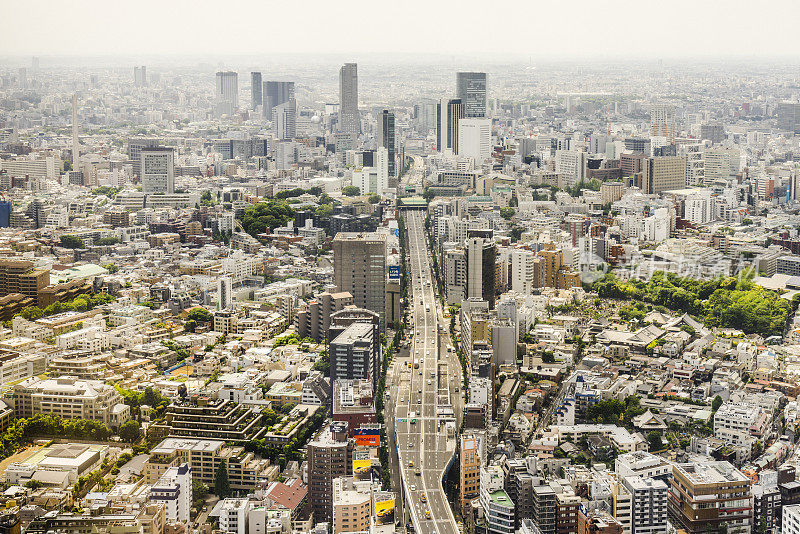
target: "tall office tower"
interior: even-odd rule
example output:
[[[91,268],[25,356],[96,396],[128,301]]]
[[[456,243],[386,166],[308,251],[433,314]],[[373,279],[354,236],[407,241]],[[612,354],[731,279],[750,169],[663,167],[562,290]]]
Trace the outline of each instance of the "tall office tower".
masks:
[[[339,120],[339,131],[351,134],[358,136],[361,132],[360,116],[358,106],[358,87],[357,64],[353,63],[347,63],[341,67],[339,77],[340,97]]]
[[[232,71],[216,72],[216,90],[215,94],[216,98],[217,112],[218,115],[233,115],[238,108],[238,73]]]
[[[294,82],[267,81],[262,83],[262,95],[263,111],[264,117],[268,120],[274,120],[273,113],[274,108],[295,98],[295,89]]]
[[[307,445],[308,481],[308,499],[316,522],[331,521],[333,508],[333,491],[332,483],[335,478],[347,476],[351,471],[351,463],[353,444],[347,437],[349,425],[345,422],[333,422],[328,426],[322,429]]]
[[[330,341],[328,351],[331,366],[330,371],[331,381],[346,379],[351,380],[361,379],[372,381],[374,387],[378,386],[378,368],[379,362],[374,350],[374,340],[380,334],[375,325],[367,322],[357,322],[352,324]]]
[[[378,121],[378,132],[377,147],[386,147],[388,154],[388,165],[389,187],[397,187],[396,172],[396,143],[395,114],[385,109],[379,114]]]
[[[127,153],[128,155],[128,161],[132,166],[133,175],[137,177],[141,177],[141,152],[143,148],[149,148],[161,146],[161,140],[154,138],[130,138],[127,143],[128,143]]]
[[[488,302],[490,310],[494,308],[495,298],[495,278],[496,246],[492,239],[483,237],[468,237],[465,244],[466,258],[467,298],[477,298]]]
[[[665,156],[663,157],[652,157],[645,160],[643,167],[641,189],[646,194],[657,194],[663,191],[681,189],[685,187],[686,165],[687,160],[685,156]]]
[[[277,138],[281,140],[290,140],[296,138],[296,102],[294,98],[289,99],[291,100],[278,105],[273,108],[273,126],[275,130]]]
[[[667,139],[670,144],[674,144],[676,132],[675,107],[668,104],[658,104],[652,106],[650,114],[651,136],[656,137],[663,137]]]
[[[446,101],[442,99],[437,105],[437,149],[440,153],[447,149],[451,149],[453,153],[458,154],[458,130],[459,120],[464,118],[464,107],[463,102],[459,99],[451,99]]]
[[[789,179],[789,183],[787,189],[787,201],[800,201],[800,169],[796,168],[792,172]]]
[[[173,194],[175,189],[174,174],[174,149],[166,147],[143,147],[141,150],[141,161],[140,159],[142,192],[148,194]]]
[[[486,73],[480,72],[457,72],[457,98],[464,102],[465,108],[465,117],[486,117]]]
[[[134,69],[134,82],[136,87],[146,87],[148,84],[147,79],[146,66],[135,66]]]
[[[253,110],[257,110],[258,106],[263,104],[262,94],[263,88],[262,76],[261,72],[251,72],[251,106]]]
[[[349,292],[353,297],[353,302],[356,306],[367,309],[379,314],[382,329],[385,323],[386,259],[386,239],[383,234],[373,233],[355,233],[339,232],[334,238],[333,242],[334,262],[334,282],[339,292]]]
[[[458,134],[459,138],[458,143],[458,155],[473,158],[477,166],[491,155],[491,119],[485,118],[464,118],[459,120]]]
[[[79,162],[79,151],[78,128],[78,111],[77,94],[73,94],[72,101],[72,164],[73,170],[78,170]]]
[[[222,277],[218,279],[217,287],[218,299],[218,305],[217,309],[220,310],[228,309],[232,307],[233,300],[232,291],[232,279],[229,277]]]
[[[781,102],[777,108],[778,127],[783,130],[787,130],[796,134],[800,134],[800,102]]]

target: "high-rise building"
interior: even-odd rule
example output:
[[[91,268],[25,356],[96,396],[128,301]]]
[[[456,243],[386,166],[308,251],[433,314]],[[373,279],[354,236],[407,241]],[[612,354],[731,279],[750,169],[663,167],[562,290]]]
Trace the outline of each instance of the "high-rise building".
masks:
[[[483,437],[479,434],[465,434],[460,437],[459,461],[460,469],[460,480],[459,489],[460,504],[462,513],[462,517],[467,517],[473,500],[479,496],[480,488],[480,474],[482,451],[482,443]]]
[[[358,106],[358,86],[357,63],[347,63],[341,67],[339,77],[340,98],[339,117],[339,131],[346,133],[358,136],[361,132],[360,116]]]
[[[458,127],[460,119],[464,118],[464,107],[463,102],[459,99],[445,99],[437,103],[437,144],[436,148],[440,153],[450,148],[456,155],[458,152]]]
[[[647,158],[644,162],[642,177],[642,191],[646,194],[657,194],[663,191],[681,189],[685,187],[686,173],[686,156],[664,156]]]
[[[378,119],[378,130],[377,147],[386,147],[388,154],[388,165],[389,187],[397,187],[396,172],[396,157],[397,153],[396,148],[395,114],[386,109],[380,112]]]
[[[477,298],[488,302],[490,310],[494,308],[495,296],[495,277],[496,247],[493,240],[483,237],[471,237],[466,240],[465,248],[466,252],[466,260],[467,298]]]
[[[165,473],[159,478],[158,482],[151,487],[148,500],[163,504],[165,508],[165,516],[168,521],[184,523],[189,521],[192,502],[192,477],[191,468],[187,462],[180,465],[169,467]]]
[[[476,165],[481,163],[491,155],[492,146],[491,143],[491,119],[485,118],[463,118],[459,120],[458,133],[458,156],[470,157],[475,160]]]
[[[251,107],[254,111],[261,105],[263,104],[263,100],[262,96],[263,92],[263,87],[262,76],[261,72],[251,72]]]
[[[308,497],[316,522],[331,521],[333,517],[333,482],[335,478],[347,476],[351,471],[352,454],[353,444],[347,437],[349,425],[345,422],[332,422],[330,426],[325,427],[308,443],[306,454],[308,466]]]
[[[263,114],[267,120],[274,120],[273,115],[274,108],[295,98],[295,87],[294,82],[286,81],[267,81],[262,83],[262,92]]]
[[[708,532],[719,532],[722,525],[726,525],[728,534],[750,534],[752,521],[751,480],[728,462],[724,461],[674,464],[670,490],[668,494],[668,514],[673,525],[684,530],[689,534],[698,534]],[[707,504],[711,501],[717,504],[712,507]]]
[[[221,310],[230,309],[233,301],[232,294],[232,281],[230,277],[220,277],[217,282],[218,302],[218,309]]]
[[[670,144],[674,144],[675,140],[676,132],[675,107],[668,104],[656,104],[651,107],[650,116],[651,136],[656,137],[665,137]]]
[[[73,170],[78,170],[79,165],[80,153],[78,135],[78,107],[77,94],[73,94],[72,99],[72,164]]]
[[[631,516],[632,534],[667,534],[667,498],[668,488],[665,482],[651,478],[647,478],[636,475],[623,477],[622,483],[631,496]]]
[[[598,509],[591,511],[587,511],[581,508],[578,515],[578,534],[623,534],[623,527],[621,523],[606,511]]]
[[[37,300],[39,292],[49,285],[50,281],[50,272],[48,269],[36,268],[33,262],[23,260],[5,259],[0,261],[0,296],[5,296],[10,294],[19,293]]]
[[[147,79],[146,66],[134,66],[134,82],[136,87],[146,87],[148,84]]]
[[[11,216],[13,209],[12,202],[8,200],[2,200],[0,203],[0,228],[6,228],[10,227]]]
[[[295,327],[301,339],[308,337],[318,341],[324,341],[331,323],[331,314],[353,304],[353,298],[351,294],[347,292],[335,293],[325,292],[318,295],[312,300],[308,304],[306,309],[298,312],[295,318]]]
[[[128,146],[127,151],[128,157],[128,161],[132,166],[133,175],[137,177],[141,177],[141,152],[143,148],[149,148],[161,146],[161,140],[154,138],[141,138],[137,137],[128,139]]]
[[[167,147],[144,147],[140,149],[140,160],[142,192],[148,194],[173,194],[175,189],[174,172],[174,149]]]
[[[356,306],[367,309],[379,314],[383,329],[385,318],[386,262],[386,239],[383,234],[373,233],[354,233],[338,232],[333,241],[334,263],[334,282],[340,292],[345,291],[350,293]]]
[[[778,127],[783,130],[787,130],[796,134],[800,134],[800,102],[782,102],[777,106]]]
[[[239,103],[238,98],[238,73],[233,71],[221,71],[216,73],[216,89],[215,93],[217,106],[216,110],[218,115],[233,115],[238,108]]]
[[[486,73],[480,72],[458,72],[456,81],[457,89],[457,98],[461,100],[465,106],[465,117],[486,117]]]
[[[515,534],[515,505],[504,489],[504,478],[502,470],[496,465],[491,465],[481,470],[481,478],[479,500],[483,513],[483,518],[485,522],[485,532],[493,534]]]
[[[290,98],[288,101],[274,107],[272,111],[273,117],[273,126],[275,130],[276,137],[281,140],[293,140],[296,136],[296,102],[294,98]]]
[[[350,325],[330,342],[328,350],[330,361],[330,375],[332,381],[345,379],[350,380],[362,379],[369,380],[373,383],[373,387],[377,387],[378,379],[377,367],[379,363],[374,350],[374,340],[380,334],[374,324],[357,322]]]

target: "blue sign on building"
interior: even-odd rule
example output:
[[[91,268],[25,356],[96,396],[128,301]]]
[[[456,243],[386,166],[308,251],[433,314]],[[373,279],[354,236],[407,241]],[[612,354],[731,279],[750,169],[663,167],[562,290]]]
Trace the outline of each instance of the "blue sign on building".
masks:
[[[399,280],[400,278],[400,267],[396,265],[392,265],[388,266],[388,278],[392,280]]]

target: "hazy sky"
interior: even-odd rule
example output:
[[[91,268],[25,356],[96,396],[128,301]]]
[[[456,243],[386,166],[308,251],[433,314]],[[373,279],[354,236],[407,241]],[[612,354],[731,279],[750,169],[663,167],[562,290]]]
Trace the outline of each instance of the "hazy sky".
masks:
[[[293,53],[347,53],[358,59],[358,53],[480,54],[489,57],[527,57],[556,59],[560,57],[657,58],[800,56],[800,0],[459,0],[261,0],[134,0],[0,0],[0,56],[25,55],[131,56],[160,54],[179,55],[263,55]]]

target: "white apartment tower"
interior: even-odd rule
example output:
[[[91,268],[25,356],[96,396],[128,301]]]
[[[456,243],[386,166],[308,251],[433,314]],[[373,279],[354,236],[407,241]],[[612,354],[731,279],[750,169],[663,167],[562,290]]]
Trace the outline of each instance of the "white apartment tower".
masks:
[[[165,147],[142,147],[140,156],[142,192],[146,194],[174,194],[175,187],[174,176],[174,149]]]
[[[458,155],[473,158],[476,164],[481,163],[491,155],[491,119],[485,118],[463,118],[459,120],[458,134],[459,138],[458,143]]]

